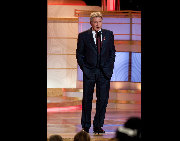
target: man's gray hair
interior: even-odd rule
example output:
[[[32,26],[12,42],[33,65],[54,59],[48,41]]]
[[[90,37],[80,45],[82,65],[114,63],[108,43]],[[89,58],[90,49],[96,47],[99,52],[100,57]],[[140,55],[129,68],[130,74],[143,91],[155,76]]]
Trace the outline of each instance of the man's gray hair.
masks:
[[[103,19],[101,12],[92,12],[90,15],[90,20],[91,22],[93,18],[96,17],[101,17]]]

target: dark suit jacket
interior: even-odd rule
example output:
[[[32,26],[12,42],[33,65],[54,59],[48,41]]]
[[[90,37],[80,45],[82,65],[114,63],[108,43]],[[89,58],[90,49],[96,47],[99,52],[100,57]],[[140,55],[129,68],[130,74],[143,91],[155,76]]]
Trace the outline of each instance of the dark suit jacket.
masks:
[[[90,28],[90,29],[80,33],[79,32],[78,39],[76,53],[76,58],[79,65],[84,74],[88,77],[89,77],[92,69],[96,68],[97,62],[97,48],[94,42],[92,31],[92,28]],[[113,71],[115,59],[115,54],[114,37],[113,32],[105,29],[101,29],[102,33],[102,45],[100,57],[101,58],[100,63],[100,68],[109,79],[111,78]]]

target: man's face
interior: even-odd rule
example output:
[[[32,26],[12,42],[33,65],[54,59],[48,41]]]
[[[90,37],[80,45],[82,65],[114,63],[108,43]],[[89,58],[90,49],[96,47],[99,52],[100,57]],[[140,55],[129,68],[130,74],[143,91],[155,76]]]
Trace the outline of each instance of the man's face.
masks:
[[[92,30],[99,31],[102,27],[102,18],[100,17],[94,17],[90,23],[92,27]]]

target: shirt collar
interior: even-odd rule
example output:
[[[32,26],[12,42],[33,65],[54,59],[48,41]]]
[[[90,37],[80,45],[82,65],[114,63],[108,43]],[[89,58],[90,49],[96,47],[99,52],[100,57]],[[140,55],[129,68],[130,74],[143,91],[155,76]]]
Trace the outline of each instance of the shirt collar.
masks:
[[[93,29],[92,32],[94,35],[96,33]],[[98,32],[102,30],[100,28],[100,30]]]

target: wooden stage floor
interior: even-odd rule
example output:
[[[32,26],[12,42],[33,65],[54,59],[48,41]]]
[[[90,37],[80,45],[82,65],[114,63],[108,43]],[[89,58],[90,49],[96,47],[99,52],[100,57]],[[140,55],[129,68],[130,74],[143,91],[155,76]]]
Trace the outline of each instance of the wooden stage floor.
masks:
[[[73,138],[75,134],[81,130],[81,109],[77,110],[64,111],[52,112],[48,112],[47,115],[47,139],[48,139],[50,135],[57,134],[61,135],[62,136],[64,141],[73,141]],[[105,141],[110,139],[114,137],[115,135],[115,130],[116,130],[118,126],[123,126],[123,125],[128,118],[134,116],[141,117],[141,111],[139,110],[133,111],[135,110],[121,110],[115,109],[111,108],[113,109],[107,109],[106,114],[104,126],[103,128],[106,132],[105,134],[101,135],[93,134],[93,126],[91,126],[89,135],[90,134],[92,141]],[[91,119],[93,120],[95,112],[95,109],[93,109],[91,114],[92,118]]]
[[[82,130],[81,124],[82,94],[83,96],[82,89],[63,89],[63,93],[59,96],[53,96],[49,94],[47,98],[47,141],[50,135],[52,135],[57,134],[62,136],[63,137],[63,141],[73,141],[74,135],[81,130]],[[90,141],[107,141],[115,137],[115,133],[116,129],[120,126],[123,126],[126,121],[129,117],[141,117],[141,91],[139,90],[110,90],[110,95],[107,108],[106,111],[105,119],[103,128],[106,132],[105,134],[101,135],[93,134],[93,120],[95,113],[96,101],[96,97],[94,93],[93,97],[92,110],[91,118],[91,122],[90,135],[92,140]]]

